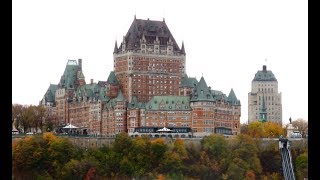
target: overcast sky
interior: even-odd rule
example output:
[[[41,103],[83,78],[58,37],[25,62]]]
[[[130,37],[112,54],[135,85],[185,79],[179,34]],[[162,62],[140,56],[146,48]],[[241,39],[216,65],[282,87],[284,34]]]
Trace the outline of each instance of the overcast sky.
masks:
[[[97,0],[92,1],[84,0],[13,0],[12,25],[12,102],[27,105],[38,105],[50,84],[57,84],[64,71],[68,59],[83,59],[83,70],[87,84],[92,78],[95,82],[106,81],[109,74],[113,69],[113,52],[115,39],[120,44],[133,21],[135,14],[137,19],[163,20],[165,18],[166,23],[179,46],[184,42],[186,53],[186,70],[189,77],[195,77],[200,80],[202,73],[207,83],[212,89],[219,90],[228,95],[232,87],[242,106],[241,123],[248,122],[248,94],[251,90],[251,83],[256,72],[265,64],[273,72],[279,83],[279,90],[282,94],[283,118],[283,124],[288,123],[291,116],[293,120],[299,118],[308,119],[308,16],[307,0],[222,0],[181,1],[163,0],[159,1],[145,0],[119,0],[115,1]]]

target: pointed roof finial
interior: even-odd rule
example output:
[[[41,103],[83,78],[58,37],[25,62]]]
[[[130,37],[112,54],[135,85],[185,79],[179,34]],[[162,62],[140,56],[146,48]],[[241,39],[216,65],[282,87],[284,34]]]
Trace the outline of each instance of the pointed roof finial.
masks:
[[[165,18],[163,16],[163,22],[165,22]]]
[[[135,12],[134,19],[135,21],[136,19],[136,14]]]
[[[114,52],[112,53],[117,53],[118,52],[117,39],[115,42]]]
[[[185,51],[184,45],[184,41],[182,41],[181,52],[181,53],[185,55],[186,54]]]

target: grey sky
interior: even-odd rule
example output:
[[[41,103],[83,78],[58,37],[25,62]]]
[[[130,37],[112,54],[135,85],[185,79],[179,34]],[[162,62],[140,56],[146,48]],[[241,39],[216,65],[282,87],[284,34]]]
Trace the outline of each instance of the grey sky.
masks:
[[[57,84],[69,59],[83,59],[83,70],[87,82],[102,80],[106,80],[109,73],[113,68],[113,51],[115,39],[120,44],[123,36],[127,33],[135,14],[138,19],[165,20],[179,47],[184,40],[186,55],[186,69],[188,76],[195,77],[199,80],[203,74],[207,84],[216,90],[220,90],[228,95],[232,87],[242,105],[242,111],[241,122],[247,122],[248,112],[248,93],[251,89],[251,82],[256,72],[261,69],[264,64],[274,73],[279,83],[279,90],[282,94],[283,112],[283,122],[288,124],[290,115],[293,120],[300,118],[308,119],[308,20],[308,1],[300,0],[240,0],[217,1],[213,0],[193,1],[176,1],[164,0],[160,1],[144,0],[113,1],[97,0],[93,1],[77,0],[13,0],[12,45],[13,68],[12,73],[12,103],[37,105],[42,98],[50,83]]]

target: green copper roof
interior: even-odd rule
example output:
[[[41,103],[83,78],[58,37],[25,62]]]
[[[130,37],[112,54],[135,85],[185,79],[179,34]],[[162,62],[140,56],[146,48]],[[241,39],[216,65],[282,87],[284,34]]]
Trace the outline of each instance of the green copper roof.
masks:
[[[106,109],[113,109],[111,108],[115,107],[116,103],[116,99],[114,98],[112,99],[106,103]]]
[[[191,88],[195,86],[195,84],[199,83],[198,82],[196,78],[190,78],[186,75],[182,78],[181,83],[181,87],[191,87]]]
[[[240,105],[240,102],[237,98],[232,88],[231,90],[228,97],[228,102],[229,102],[234,105]]]
[[[107,89],[104,87],[99,86],[97,83],[94,83],[90,84],[86,84],[78,87],[78,88],[75,93],[76,93],[76,96],[85,96],[90,98],[94,98],[98,100],[98,99],[102,101],[108,101],[110,99],[106,94]]]
[[[134,109],[139,108],[139,104],[136,96],[133,96],[131,102],[132,103],[128,103],[128,109]]]
[[[254,78],[253,81],[277,81],[277,80],[272,72],[272,71],[267,70],[266,65],[265,66],[264,64],[263,69],[262,71],[259,71],[256,73]]]
[[[77,76],[77,71],[78,71],[80,67],[78,66],[76,61],[74,60],[68,60],[64,73],[61,78],[60,81],[59,86],[63,88],[70,89],[76,88],[75,87],[75,83]]]
[[[214,100],[212,93],[211,95],[211,91],[208,87],[203,77],[202,76],[199,82],[196,86],[193,93],[192,94],[191,101],[214,101],[215,99]]]
[[[123,95],[121,90],[120,90],[116,99],[117,102],[121,101],[125,101],[125,99]]]
[[[45,101],[48,102],[55,102],[55,93],[58,88],[58,85],[52,84],[51,83],[46,93],[45,94]]]
[[[169,110],[167,111],[176,110],[191,110],[190,105],[189,107],[190,102],[190,98],[185,96],[154,96],[154,97],[150,99],[150,100],[145,106],[147,110]]]
[[[139,103],[139,108],[142,109],[146,109],[146,103],[144,102],[139,102],[138,105]]]
[[[116,106],[116,102],[125,101],[126,101],[126,100],[123,95],[121,90],[120,90],[117,97],[112,99],[109,99],[106,104],[106,108],[109,109],[111,109]]]
[[[108,90],[104,87],[100,87],[98,99],[100,99],[102,101],[109,101],[110,99],[111,98],[106,95],[107,91]]]
[[[114,71],[111,71],[107,80],[108,85],[109,84],[113,84],[115,85],[119,84],[119,83],[115,75]]]

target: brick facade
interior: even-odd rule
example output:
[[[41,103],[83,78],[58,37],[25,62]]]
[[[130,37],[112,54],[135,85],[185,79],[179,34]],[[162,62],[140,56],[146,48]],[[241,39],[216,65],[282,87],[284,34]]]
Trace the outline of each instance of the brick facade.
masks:
[[[119,47],[115,44],[114,54],[114,70],[110,72],[108,80],[95,83],[85,84],[81,59],[78,64],[73,60],[69,60],[64,73],[55,92],[54,103],[60,126],[71,123],[76,126],[81,133],[87,132],[94,135],[113,136],[124,131],[133,136],[136,128],[149,127],[190,128],[194,136],[200,137],[214,133],[223,133],[225,129],[231,134],[240,134],[240,127],[241,105],[232,88],[228,97],[220,91],[210,90],[202,76],[199,82],[196,78],[188,77],[186,73],[186,55],[183,42],[180,49],[164,21],[156,21],[135,19]],[[47,102],[43,99],[42,103]],[[45,96],[49,97],[50,93]]]

